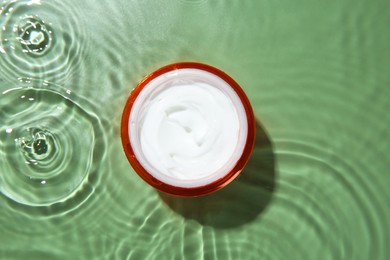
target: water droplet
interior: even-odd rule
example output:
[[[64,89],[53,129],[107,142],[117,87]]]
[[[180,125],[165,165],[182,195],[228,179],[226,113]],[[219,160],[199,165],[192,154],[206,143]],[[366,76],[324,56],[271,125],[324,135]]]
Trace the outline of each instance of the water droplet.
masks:
[[[31,53],[35,55],[41,55],[47,52],[50,48],[52,40],[52,33],[41,19],[32,16],[28,16],[20,21],[18,28],[19,39],[24,51],[28,53]]]
[[[45,139],[38,139],[33,142],[33,144],[34,152],[39,155],[45,154],[48,150],[48,145]]]
[[[34,164],[35,165],[39,164],[39,162],[47,158],[50,153],[51,149],[55,146],[55,142],[53,136],[49,131],[36,128],[28,129],[24,132],[25,134],[17,139],[21,149],[23,151],[26,161]]]

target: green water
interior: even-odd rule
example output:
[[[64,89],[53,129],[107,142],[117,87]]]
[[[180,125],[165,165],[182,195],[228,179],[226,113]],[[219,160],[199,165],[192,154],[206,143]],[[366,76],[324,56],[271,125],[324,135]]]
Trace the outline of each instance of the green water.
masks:
[[[381,259],[390,259],[390,191],[387,186],[390,181],[390,112],[390,30],[390,1],[286,1],[239,0],[113,1],[2,1],[0,8],[0,259]],[[122,150],[119,131],[122,108],[132,88],[147,74],[163,65],[179,61],[198,61],[218,67],[236,79],[247,94],[253,106],[258,123],[257,139],[253,155],[244,173],[228,187],[207,197],[183,199],[159,193],[141,180],[131,168]]]

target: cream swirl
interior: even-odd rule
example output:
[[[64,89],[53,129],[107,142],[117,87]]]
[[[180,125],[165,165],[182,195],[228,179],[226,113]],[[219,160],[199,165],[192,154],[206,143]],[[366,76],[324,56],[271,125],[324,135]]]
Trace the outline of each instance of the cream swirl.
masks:
[[[154,176],[164,182],[177,186],[192,187],[205,185],[219,179],[231,169],[242,153],[246,138],[246,117],[244,109],[237,95],[226,82],[216,76],[204,71],[193,69],[182,69],[172,73],[181,73],[179,78],[171,79],[170,75],[162,75],[152,81],[145,87],[136,100],[129,121],[129,133],[135,154],[143,166]]]

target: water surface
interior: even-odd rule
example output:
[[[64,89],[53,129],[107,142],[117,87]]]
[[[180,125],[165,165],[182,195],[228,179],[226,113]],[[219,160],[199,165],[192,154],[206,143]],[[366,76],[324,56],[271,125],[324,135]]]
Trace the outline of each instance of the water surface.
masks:
[[[75,1],[22,0],[0,2],[0,258],[9,259],[381,259],[390,259],[388,245],[390,230],[390,192],[387,186],[390,181],[390,139],[388,131],[390,124],[390,56],[389,45],[390,1],[257,1],[188,0],[162,1]],[[186,202],[161,195],[141,180],[130,167],[122,150],[119,133],[120,119],[124,103],[132,88],[147,74],[163,65],[181,61],[198,61],[218,67],[236,79],[249,96],[262,134],[244,175],[228,189],[212,197],[199,199],[190,207]]]

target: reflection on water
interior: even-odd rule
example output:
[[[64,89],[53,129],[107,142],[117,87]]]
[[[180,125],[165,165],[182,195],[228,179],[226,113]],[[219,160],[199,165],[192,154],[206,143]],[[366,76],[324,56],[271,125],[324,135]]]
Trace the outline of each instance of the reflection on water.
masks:
[[[218,228],[231,228],[239,226],[249,222],[257,218],[266,208],[271,200],[275,185],[275,160],[271,141],[262,126],[257,121],[256,128],[256,139],[253,152],[248,163],[239,177],[226,187],[214,193],[204,196],[190,198],[173,196],[159,191],[160,198],[172,209],[187,219],[193,219],[203,225]]]
[[[390,231],[389,184],[390,152],[389,128],[390,64],[389,39],[390,1],[300,1],[226,1],[184,0],[150,1],[2,0],[0,4],[0,232],[0,259],[36,258],[86,259],[390,259],[388,244]],[[159,193],[141,180],[131,168],[122,150],[118,128],[123,107],[129,92],[146,74],[166,64],[181,61],[196,61],[210,64],[225,71],[239,82],[248,96],[261,125],[253,156],[241,176],[223,190],[205,197],[188,199],[175,198]]]

